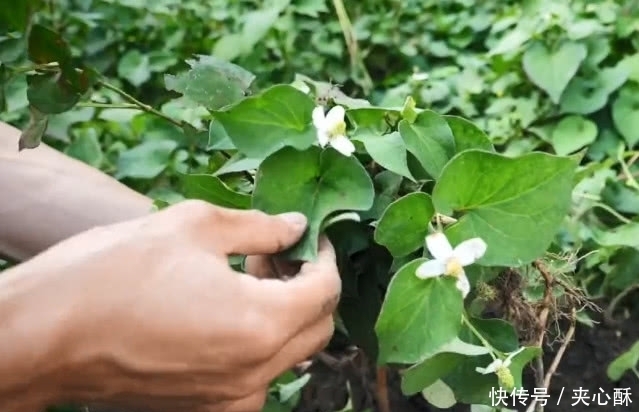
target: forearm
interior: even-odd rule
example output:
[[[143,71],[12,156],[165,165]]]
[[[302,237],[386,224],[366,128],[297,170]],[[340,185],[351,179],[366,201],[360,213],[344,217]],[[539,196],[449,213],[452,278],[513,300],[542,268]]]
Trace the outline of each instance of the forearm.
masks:
[[[58,399],[58,379],[53,376],[69,358],[68,354],[71,349],[68,343],[63,343],[65,333],[65,309],[59,305],[50,306],[52,297],[57,294],[51,291],[47,294],[42,293],[41,281],[43,273],[35,273],[28,262],[3,272],[0,278],[0,383],[0,409],[6,412],[39,412]]]
[[[25,260],[62,240],[87,229],[145,215],[151,211],[152,200],[134,191],[102,172],[67,156],[43,144],[35,149],[17,151],[20,130],[0,122],[0,233],[0,254],[19,260]]]

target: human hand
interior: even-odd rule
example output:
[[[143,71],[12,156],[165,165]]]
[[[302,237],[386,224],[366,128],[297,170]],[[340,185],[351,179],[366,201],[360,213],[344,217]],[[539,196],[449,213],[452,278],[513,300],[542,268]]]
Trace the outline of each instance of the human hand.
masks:
[[[327,239],[321,239],[318,261],[302,264],[297,275],[288,280],[268,278],[268,270],[262,264],[268,255],[284,250],[298,241],[305,229],[306,221],[300,214],[289,215],[290,221],[256,211],[239,211],[220,208],[197,201],[187,201],[149,216],[88,231],[63,242],[28,262],[37,284],[25,298],[36,307],[45,302],[53,309],[54,320],[34,313],[33,319],[21,319],[32,324],[48,322],[56,327],[55,341],[38,343],[52,348],[46,352],[58,358],[49,365],[43,362],[48,382],[59,382],[53,401],[115,406],[131,410],[177,411],[258,412],[262,408],[270,380],[324,348],[333,333],[333,312],[338,301],[341,286],[333,249]],[[237,273],[228,266],[227,257],[232,254],[258,255],[247,260],[247,272],[255,271],[256,277]]]

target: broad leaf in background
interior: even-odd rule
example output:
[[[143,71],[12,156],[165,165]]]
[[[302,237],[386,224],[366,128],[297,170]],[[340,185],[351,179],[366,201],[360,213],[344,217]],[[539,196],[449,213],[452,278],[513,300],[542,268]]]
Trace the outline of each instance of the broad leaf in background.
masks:
[[[407,195],[393,202],[384,212],[377,225],[375,232],[375,241],[384,246],[396,257],[402,257],[424,246],[425,238],[428,233],[429,224],[434,214],[434,210],[431,198],[428,194],[421,192],[416,192]]]
[[[596,228],[592,228],[593,234],[593,238],[599,245],[609,247],[631,247],[639,249],[639,223],[635,222],[624,224],[609,230],[603,230]]]
[[[408,263],[398,270],[390,282],[375,329],[379,340],[379,349],[378,364],[390,363],[409,364],[420,362],[437,351],[441,346],[453,340],[457,335],[461,327],[463,304],[462,295],[455,286],[456,279],[448,276],[420,280],[415,273],[420,264],[428,260],[421,258]]]
[[[617,98],[612,106],[612,116],[616,127],[631,148],[639,141],[639,86],[635,84],[628,84],[621,89]]]
[[[636,370],[639,360],[639,341],[637,341],[626,351],[612,361],[607,368],[607,376],[613,381],[619,381],[621,378],[627,371]]]
[[[215,205],[227,208],[240,209],[250,209],[251,199],[249,195],[236,192],[230,188],[219,178],[215,176],[202,174],[191,174],[181,176],[181,188],[182,193],[186,198],[203,200]]]
[[[256,178],[251,207],[273,214],[295,211],[304,213],[308,219],[308,229],[301,241],[286,253],[291,260],[312,261],[316,259],[320,230],[324,221],[333,213],[339,211],[365,211],[371,207],[374,197],[374,188],[368,173],[356,158],[343,156],[332,148],[324,150],[314,146],[304,151],[299,151],[292,147],[285,147],[267,157],[260,166]]]
[[[118,63],[117,70],[119,76],[125,79],[135,86],[138,87],[150,79],[151,75],[151,71],[149,63],[149,57],[147,54],[143,54],[137,50],[129,50],[126,54],[122,56]]]
[[[178,143],[172,140],[163,140],[155,139],[144,142],[139,145],[121,153],[117,162],[118,170],[116,174],[116,178],[121,179],[126,177],[144,179],[151,179],[156,177],[165,170],[168,165],[173,151],[178,147]]]
[[[575,42],[565,41],[554,49],[550,49],[540,42],[533,43],[524,53],[522,61],[524,70],[532,82],[546,92],[555,104],[559,104],[561,96],[570,81],[577,72],[582,62],[587,57],[587,49],[585,45]]]
[[[598,131],[597,126],[594,122],[581,116],[574,115],[563,118],[555,127],[551,136],[551,141],[556,153],[562,156],[570,154],[594,142],[597,136]]]
[[[289,85],[276,85],[265,90],[259,94],[245,99],[214,114],[237,149],[249,157],[256,158],[264,158],[284,147],[289,146],[302,150],[310,147],[316,140],[316,131],[312,124],[312,112],[315,106],[313,100],[301,91]]]
[[[435,179],[438,178],[442,170],[448,161],[455,153],[455,139],[452,131],[445,119],[433,111],[424,111],[419,113],[414,123],[410,123],[405,120],[400,121],[398,128],[407,148],[418,160],[425,171]]]
[[[450,216],[454,213],[462,214],[458,222],[447,229],[446,234],[453,244],[475,237],[481,237],[488,245],[486,254],[477,262],[484,265],[518,266],[530,262],[542,254],[550,244],[570,206],[573,178],[577,164],[574,159],[555,156],[543,153],[533,153],[514,158],[479,150],[470,150],[458,154],[447,164],[433,190],[433,203],[437,212]]]
[[[186,72],[175,75],[165,75],[165,85],[168,90],[172,90],[182,94],[189,99],[204,106],[210,110],[216,110],[239,101],[245,97],[255,78],[253,74],[238,66],[215,57],[211,56],[198,55],[197,60],[193,59],[185,61],[191,68]]]

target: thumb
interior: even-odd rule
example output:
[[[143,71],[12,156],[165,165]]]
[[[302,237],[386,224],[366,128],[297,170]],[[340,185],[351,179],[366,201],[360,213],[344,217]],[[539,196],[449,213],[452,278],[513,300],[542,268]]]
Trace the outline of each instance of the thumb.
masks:
[[[303,214],[295,212],[284,213],[279,215],[270,215],[257,210],[243,210],[225,209],[225,213],[221,213],[213,224],[213,232],[220,238],[218,251],[226,255],[239,254],[248,255],[273,254],[288,249],[301,239],[307,227],[307,219]]]

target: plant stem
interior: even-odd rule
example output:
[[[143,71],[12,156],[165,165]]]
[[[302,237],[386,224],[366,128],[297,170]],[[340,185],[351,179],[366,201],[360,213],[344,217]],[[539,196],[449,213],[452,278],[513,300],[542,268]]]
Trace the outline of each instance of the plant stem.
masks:
[[[378,404],[378,408],[380,412],[391,412],[388,390],[387,375],[387,369],[383,366],[378,366],[376,374],[376,388]]]
[[[133,104],[137,106],[144,111],[157,116],[164,119],[173,124],[179,127],[184,127],[184,122],[174,119],[167,115],[144,103],[138,100],[134,97],[116,86],[109,83],[102,79],[97,81],[101,86],[113,91],[118,94],[126,100]]]
[[[490,354],[493,359],[497,359],[494,353],[502,354],[502,352],[495,349],[472,324],[469,320],[466,315],[462,315],[462,320],[468,327],[471,331],[482,343],[486,348],[490,349]]]
[[[77,103],[78,108],[79,107],[105,108],[124,109],[137,109],[142,110],[140,107],[134,104],[124,103],[109,103],[93,102],[89,102],[81,102]]]

